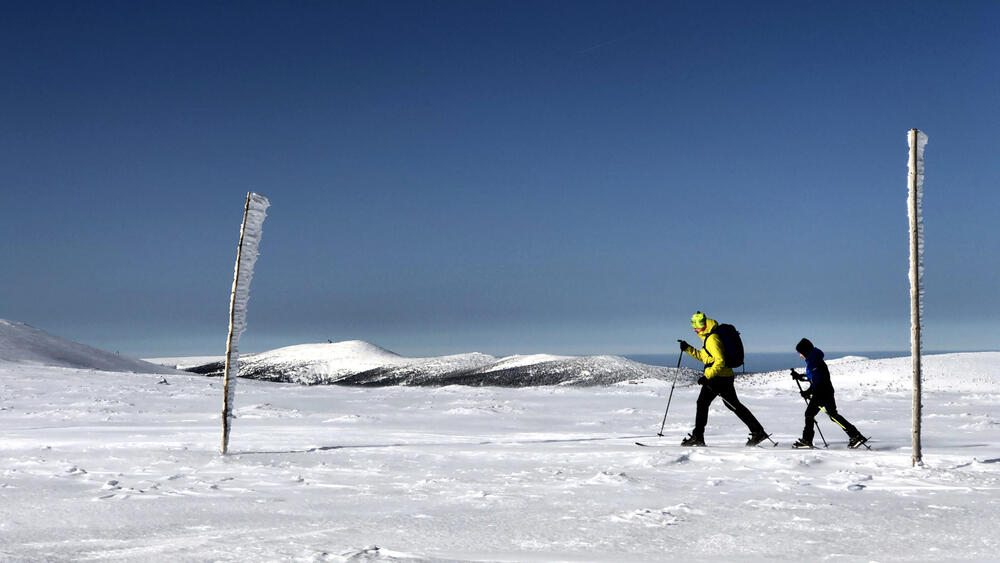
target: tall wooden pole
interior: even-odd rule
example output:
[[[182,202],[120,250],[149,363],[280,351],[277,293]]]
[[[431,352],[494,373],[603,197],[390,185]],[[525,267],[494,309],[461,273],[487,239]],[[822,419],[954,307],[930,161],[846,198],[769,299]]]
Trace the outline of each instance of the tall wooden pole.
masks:
[[[232,406],[231,402],[230,383],[232,359],[232,348],[234,332],[237,289],[239,284],[240,264],[242,258],[243,244],[251,198],[251,193],[248,193],[240,235],[230,306],[230,318],[227,342],[227,347],[223,382],[224,394],[222,417],[222,425],[223,429],[221,453],[226,455],[228,448]],[[233,374],[233,378],[239,374]]]
[[[926,136],[916,129],[910,129],[909,134],[909,167],[908,186],[909,190],[908,205],[910,240],[910,268],[909,272],[911,300],[911,354],[913,375],[912,420],[912,465],[922,464],[921,437],[921,419],[922,415],[921,394],[921,294],[922,268],[922,227],[921,206],[923,175],[923,163],[922,146],[926,141]]]

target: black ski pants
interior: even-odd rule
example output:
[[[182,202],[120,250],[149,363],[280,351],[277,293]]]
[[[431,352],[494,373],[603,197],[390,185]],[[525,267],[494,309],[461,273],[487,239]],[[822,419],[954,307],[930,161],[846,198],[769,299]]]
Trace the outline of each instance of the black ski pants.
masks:
[[[858,434],[858,430],[838,412],[834,396],[834,391],[831,385],[814,391],[810,397],[805,413],[805,425],[802,436],[803,441],[811,443],[814,436],[815,418],[822,407],[832,420],[846,432],[850,438]]]
[[[707,423],[709,407],[716,397],[722,397],[727,408],[736,414],[747,427],[751,433],[757,434],[763,432],[763,427],[746,406],[742,404],[737,396],[734,385],[734,377],[716,377],[709,380],[703,385],[697,401],[697,406],[695,428],[693,434],[697,436],[703,436]]]

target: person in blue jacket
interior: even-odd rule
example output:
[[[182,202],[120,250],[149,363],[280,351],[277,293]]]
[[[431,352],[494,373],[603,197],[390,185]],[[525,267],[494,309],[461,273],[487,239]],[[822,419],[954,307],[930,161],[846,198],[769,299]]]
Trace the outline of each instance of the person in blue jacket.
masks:
[[[829,369],[824,360],[824,355],[822,351],[814,346],[808,339],[802,338],[796,346],[796,350],[806,362],[806,374],[800,374],[791,369],[793,379],[800,381],[809,381],[810,385],[808,389],[802,391],[801,395],[809,401],[805,413],[805,425],[801,438],[792,445],[796,448],[814,448],[812,442],[814,435],[815,417],[821,408],[825,410],[831,419],[846,432],[849,438],[848,447],[854,449],[864,444],[868,440],[851,423],[838,413],[834,396],[834,389],[831,382]]]

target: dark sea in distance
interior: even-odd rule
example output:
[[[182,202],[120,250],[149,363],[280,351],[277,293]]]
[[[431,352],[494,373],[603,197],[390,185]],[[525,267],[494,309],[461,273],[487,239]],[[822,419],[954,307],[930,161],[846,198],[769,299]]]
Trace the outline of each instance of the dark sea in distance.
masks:
[[[747,353],[745,359],[745,372],[752,373],[774,371],[796,368],[800,371],[804,370],[805,362],[793,352],[791,353]],[[628,359],[649,365],[659,366],[676,367],[679,353],[669,354],[629,354],[623,355]],[[826,361],[847,356],[861,356],[873,359],[879,359],[897,357],[910,357],[910,351],[850,352],[824,352]],[[685,354],[681,362],[681,366],[699,370],[704,366],[692,357]],[[951,353],[942,351],[924,352],[924,354],[930,354]],[[738,373],[744,368],[737,368]]]

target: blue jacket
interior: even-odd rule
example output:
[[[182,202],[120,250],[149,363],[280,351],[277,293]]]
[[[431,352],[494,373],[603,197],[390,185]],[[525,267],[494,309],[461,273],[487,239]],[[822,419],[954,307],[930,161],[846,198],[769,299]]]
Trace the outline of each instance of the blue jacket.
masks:
[[[816,391],[823,388],[832,388],[829,370],[824,360],[824,353],[818,348],[814,348],[806,358],[806,376],[810,383],[809,391]]]

